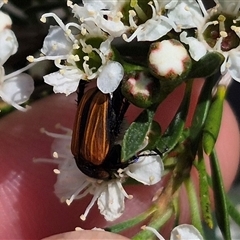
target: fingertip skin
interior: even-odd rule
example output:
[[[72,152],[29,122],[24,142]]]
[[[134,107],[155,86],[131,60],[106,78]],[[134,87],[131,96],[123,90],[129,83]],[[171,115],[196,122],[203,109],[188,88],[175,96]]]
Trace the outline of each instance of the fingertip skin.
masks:
[[[43,240],[65,240],[70,239],[95,240],[103,239],[106,240],[129,240],[129,239],[120,235],[112,233],[99,230],[82,230],[78,231],[75,231],[59,234],[49,237],[42,239]]]
[[[8,115],[0,120],[1,151],[0,152],[0,172],[1,186],[0,191],[1,195],[0,202],[0,239],[39,239],[62,232],[73,231],[77,225],[85,229],[90,229],[94,227],[106,227],[108,223],[100,216],[99,211],[96,206],[89,214],[89,218],[83,223],[79,218],[91,200],[91,195],[80,201],[75,201],[69,206],[60,202],[54,194],[54,184],[56,180],[53,170],[56,166],[43,163],[33,163],[33,158],[41,158],[39,157],[51,158],[51,146],[53,139],[41,133],[39,129],[43,127],[50,132],[59,132],[53,127],[58,123],[66,127],[72,127],[77,107],[75,100],[77,96],[75,95],[66,98],[65,96],[57,94],[46,98],[33,104],[31,110],[25,113],[15,112]],[[224,105],[223,118],[218,140],[216,144],[218,154],[226,189],[229,189],[236,174],[238,167],[240,155],[240,140],[238,124],[234,115],[227,101]],[[126,191],[133,195],[133,199],[126,202],[126,207],[124,217],[118,220],[122,221],[133,216],[137,213],[144,211],[150,205],[153,194],[167,181],[160,181],[162,182],[151,187],[141,186],[126,186]],[[167,126],[179,104],[184,91],[183,85],[174,91],[162,105],[157,118],[160,122],[163,129]],[[198,81],[194,86],[193,100],[192,109],[196,103],[197,96],[201,86],[201,81]],[[182,195],[185,208],[181,208],[184,216],[184,222],[189,222],[189,212],[183,210],[188,208],[186,201],[186,194]],[[127,116],[130,121],[134,119],[134,112],[131,108]],[[81,239],[85,239],[88,233],[84,231],[84,237]],[[207,158],[205,163],[209,164]]]

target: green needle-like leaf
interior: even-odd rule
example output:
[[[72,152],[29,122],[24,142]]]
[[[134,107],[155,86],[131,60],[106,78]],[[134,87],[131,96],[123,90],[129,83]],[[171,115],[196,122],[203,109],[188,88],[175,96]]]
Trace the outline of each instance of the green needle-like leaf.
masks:
[[[148,226],[153,228],[157,230],[165,224],[170,218],[172,216],[173,210],[172,208],[169,208],[160,216],[153,221],[151,221],[148,225]],[[142,230],[131,239],[134,240],[152,240],[156,239],[155,236],[151,231],[147,230]]]
[[[192,122],[192,124],[190,130],[189,137],[192,143],[192,151],[193,153],[197,151],[199,145],[199,141],[202,133],[202,131],[207,115],[210,106],[212,95],[212,90],[219,78],[219,77],[214,75],[212,76],[211,76],[206,79],[199,98],[198,103],[195,110],[194,115]]]
[[[226,196],[227,200],[228,210],[229,214],[231,217],[233,221],[235,221],[240,227],[240,213],[236,208],[232,202],[230,200],[228,196]]]
[[[212,180],[212,184],[214,196],[215,206],[215,213],[218,225],[220,229],[225,240],[231,240],[228,209],[225,190],[224,189],[223,181],[219,164],[217,156],[215,152],[215,150],[214,149],[210,155],[210,161]]]
[[[153,205],[153,207],[149,208],[146,212],[142,213],[139,215],[133,218],[128,220],[112,226],[110,227],[105,228],[105,230],[110,232],[117,233],[118,233],[125,230],[137,225],[145,220],[150,216],[156,211],[156,209]]]

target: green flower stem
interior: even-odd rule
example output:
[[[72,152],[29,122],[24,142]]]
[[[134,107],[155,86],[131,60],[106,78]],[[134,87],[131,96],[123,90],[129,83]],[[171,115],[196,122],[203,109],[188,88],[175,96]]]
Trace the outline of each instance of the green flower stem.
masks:
[[[214,149],[210,155],[210,161],[212,180],[212,186],[214,195],[215,207],[215,213],[218,225],[222,233],[225,240],[231,240],[230,228],[227,201],[222,177],[218,159],[215,151]]]
[[[200,232],[203,236],[203,230],[201,220],[200,211],[198,203],[198,200],[194,184],[191,178],[191,177],[187,178],[186,178],[184,182],[187,191],[190,208],[191,217],[192,223]]]
[[[152,205],[148,210],[133,218],[118,224],[112,226],[107,228],[105,228],[105,230],[110,232],[117,233],[125,230],[137,225],[138,224],[144,221],[150,216],[157,210],[156,206]]]
[[[217,91],[209,110],[205,123],[203,133],[203,148],[206,154],[209,156],[213,149],[218,136],[219,131],[221,124],[223,108],[223,104],[225,99],[227,87],[223,85],[219,85],[217,88]]]
[[[198,161],[196,165],[195,165],[198,171],[199,177],[199,190],[200,204],[204,221],[205,221],[209,228],[213,229],[213,222],[211,210],[211,206],[209,188],[210,184],[209,184],[207,171],[206,170],[205,161],[203,155],[202,144],[199,145],[198,156]]]
[[[135,10],[137,13],[139,18],[143,21],[147,21],[148,17],[147,16],[144,12],[143,9],[142,10],[138,4],[138,0],[131,0],[130,2],[130,6],[135,9]]]

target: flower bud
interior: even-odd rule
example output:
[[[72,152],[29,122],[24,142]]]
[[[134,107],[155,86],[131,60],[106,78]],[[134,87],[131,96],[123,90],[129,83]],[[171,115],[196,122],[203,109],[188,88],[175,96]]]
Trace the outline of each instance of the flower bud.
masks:
[[[133,104],[138,107],[143,108],[147,108],[149,107],[160,100],[160,82],[155,78],[147,72],[143,72],[137,71],[139,72],[133,72],[125,76],[122,82],[122,94]]]
[[[149,52],[148,61],[150,72],[157,78],[162,82],[166,82],[166,81],[170,83],[174,82],[175,84],[181,82],[185,79],[189,72],[192,66],[192,62],[187,50],[185,48],[179,41],[172,39],[170,40],[164,40],[160,42],[156,42],[151,44]]]

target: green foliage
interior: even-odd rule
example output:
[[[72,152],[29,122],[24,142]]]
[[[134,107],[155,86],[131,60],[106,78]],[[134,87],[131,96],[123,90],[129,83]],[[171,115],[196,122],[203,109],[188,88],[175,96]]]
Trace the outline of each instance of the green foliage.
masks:
[[[210,106],[207,116],[203,131],[203,148],[206,154],[209,155],[212,151],[213,149],[218,136],[219,131],[221,124],[223,107],[224,99],[225,101],[226,87],[221,85],[217,87],[217,92]]]
[[[134,122],[133,122],[125,133],[122,145],[122,157],[123,161],[125,161],[129,159],[133,156],[135,155],[144,148],[145,148],[148,143],[148,141],[146,138],[150,129],[151,129],[153,119],[154,115],[154,110],[152,109],[145,109]]]
[[[214,195],[215,211],[215,213],[218,225],[220,229],[225,240],[231,240],[229,217],[227,201],[226,194],[222,177],[221,171],[216,153],[214,150],[210,155],[211,172],[212,176],[212,187]]]
[[[220,67],[224,61],[224,56],[217,52],[210,52],[205,55],[198,61],[197,62],[193,62],[191,70],[188,75],[187,78],[203,78],[208,77],[218,72],[218,71]]]
[[[170,124],[166,131],[163,134],[158,140],[156,144],[156,149],[157,147],[158,151],[164,154],[170,151],[176,146],[179,141],[184,129],[188,111],[190,100],[192,84],[192,80],[188,80],[187,85],[185,90],[185,94],[181,104]]]

